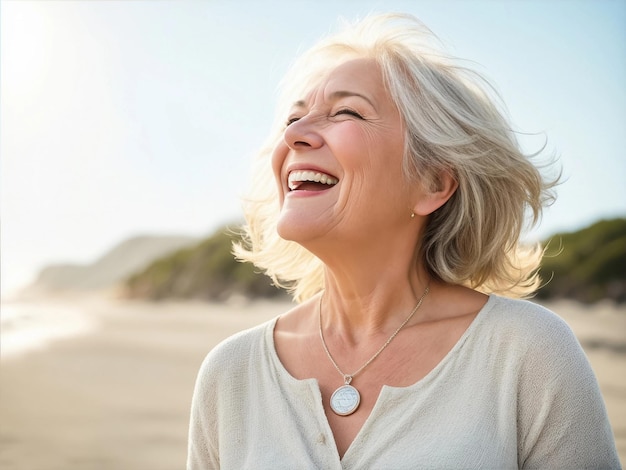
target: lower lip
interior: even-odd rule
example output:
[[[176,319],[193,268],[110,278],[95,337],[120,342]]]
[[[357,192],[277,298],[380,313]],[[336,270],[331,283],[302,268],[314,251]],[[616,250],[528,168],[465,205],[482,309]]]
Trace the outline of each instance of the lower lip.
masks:
[[[317,191],[307,190],[291,190],[285,195],[288,197],[312,197],[318,195],[324,194],[331,190],[332,188],[333,187],[326,189]]]
[[[286,196],[289,197],[310,197],[317,196],[321,194],[323,194],[329,190],[327,189],[326,189],[322,191],[308,191],[305,189],[299,189],[301,190],[293,191],[289,191]]]

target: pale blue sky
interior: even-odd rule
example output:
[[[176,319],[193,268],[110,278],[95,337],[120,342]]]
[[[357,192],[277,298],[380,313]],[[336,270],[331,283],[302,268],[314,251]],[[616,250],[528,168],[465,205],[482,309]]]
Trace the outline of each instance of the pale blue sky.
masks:
[[[415,14],[443,40],[453,54],[472,61],[500,90],[515,126],[526,133],[546,133],[549,151],[559,154],[567,180],[559,190],[559,201],[547,212],[536,236],[578,228],[602,217],[626,216],[626,130],[626,3],[618,0],[486,1],[393,1],[341,0],[289,1],[1,1],[1,112],[0,117],[2,256],[2,292],[29,281],[43,265],[55,262],[89,262],[126,237],[139,234],[188,234],[201,236],[240,216],[239,198],[247,180],[250,159],[264,138],[272,118],[275,86],[295,55],[331,29],[341,15],[351,20],[372,11],[402,11]],[[543,136],[522,140],[529,151],[541,144]]]

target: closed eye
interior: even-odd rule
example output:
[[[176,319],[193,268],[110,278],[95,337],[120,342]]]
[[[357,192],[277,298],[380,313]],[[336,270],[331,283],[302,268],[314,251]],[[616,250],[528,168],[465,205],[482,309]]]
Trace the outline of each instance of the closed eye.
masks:
[[[348,108],[344,108],[337,111],[332,117],[335,117],[341,115],[347,115],[355,117],[362,120],[365,118],[362,115],[357,112],[353,110]],[[301,119],[300,117],[291,117],[286,121],[286,125],[287,127]]]
[[[364,119],[362,115],[351,109],[345,108],[338,111],[333,115],[336,116],[344,114],[349,115],[355,117],[359,119]]]

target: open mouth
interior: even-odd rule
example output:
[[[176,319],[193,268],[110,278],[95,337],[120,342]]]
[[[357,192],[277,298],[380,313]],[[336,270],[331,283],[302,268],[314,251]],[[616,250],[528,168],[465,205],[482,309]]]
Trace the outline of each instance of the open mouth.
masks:
[[[308,191],[322,191],[330,188],[338,183],[339,179],[324,173],[315,171],[306,170],[302,171],[294,171],[289,174],[288,179],[288,186],[291,191],[303,190]]]

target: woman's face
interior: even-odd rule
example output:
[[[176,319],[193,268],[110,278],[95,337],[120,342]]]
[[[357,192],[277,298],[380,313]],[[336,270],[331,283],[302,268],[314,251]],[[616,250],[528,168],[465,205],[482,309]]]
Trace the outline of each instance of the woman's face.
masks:
[[[281,207],[278,230],[281,237],[301,243],[321,237],[361,237],[365,234],[370,237],[395,229],[399,223],[406,224],[410,218],[412,193],[402,172],[404,133],[400,114],[384,86],[381,70],[375,61],[361,58],[347,61],[335,68],[310,92],[294,103],[286,120],[287,125],[283,137],[274,150],[272,162],[274,174],[277,181]]]

